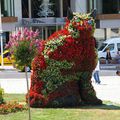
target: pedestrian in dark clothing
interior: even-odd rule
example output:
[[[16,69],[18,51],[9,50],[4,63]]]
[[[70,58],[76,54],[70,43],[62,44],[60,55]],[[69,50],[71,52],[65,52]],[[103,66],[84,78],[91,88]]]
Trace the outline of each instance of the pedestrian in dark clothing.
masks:
[[[112,57],[111,56],[110,49],[108,47],[106,50],[106,64],[107,64],[111,63]]]
[[[116,60],[119,65],[120,63],[120,50],[117,51]]]
[[[120,71],[118,71],[117,70],[116,75],[120,76]]]

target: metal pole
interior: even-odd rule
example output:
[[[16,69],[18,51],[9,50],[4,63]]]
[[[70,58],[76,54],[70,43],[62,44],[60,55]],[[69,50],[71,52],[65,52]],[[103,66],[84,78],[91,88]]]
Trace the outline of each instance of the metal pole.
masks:
[[[0,2],[0,41],[1,53],[1,66],[3,67],[4,66],[3,59],[3,44],[2,31],[2,23],[1,16],[2,18],[1,13],[1,0]]]
[[[49,38],[48,37],[48,27],[45,27],[45,39]]]
[[[63,17],[63,0],[60,0],[60,17]]]
[[[31,0],[28,1],[29,13],[29,18],[31,19],[32,18],[31,9]]]
[[[25,72],[27,85],[28,99],[28,108],[29,112],[28,110],[29,114],[29,120],[31,120],[31,115],[30,104],[30,100],[29,87],[28,77],[27,72],[27,66],[25,66]],[[30,21],[32,17],[31,12],[31,0],[28,0],[28,4],[29,12],[29,19]]]
[[[27,71],[27,66],[25,66],[25,74],[27,86],[28,99],[28,108],[29,116],[29,120],[31,120],[31,116],[30,105],[30,98],[29,87],[29,83]]]
[[[60,17],[63,18],[63,0],[58,1],[60,2]],[[63,26],[61,26],[61,29],[63,29]]]
[[[42,41],[44,38],[44,30],[42,26],[42,33],[41,31],[42,35]]]
[[[1,34],[0,37],[1,49],[1,66],[4,67],[3,58],[3,43],[2,32],[0,34]]]

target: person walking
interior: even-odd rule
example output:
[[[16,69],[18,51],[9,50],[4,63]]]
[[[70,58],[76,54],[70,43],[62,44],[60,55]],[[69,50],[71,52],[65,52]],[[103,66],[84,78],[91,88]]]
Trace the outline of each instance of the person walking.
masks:
[[[93,75],[96,83],[99,84],[101,83],[99,76],[100,66],[99,60],[98,59],[97,65],[94,71]]]
[[[107,64],[111,63],[112,57],[111,56],[110,49],[108,48],[106,48],[106,64]]]

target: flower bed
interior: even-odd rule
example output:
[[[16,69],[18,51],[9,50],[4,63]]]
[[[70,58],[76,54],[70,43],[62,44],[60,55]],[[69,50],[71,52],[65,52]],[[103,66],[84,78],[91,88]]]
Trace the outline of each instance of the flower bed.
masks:
[[[16,102],[9,102],[11,103],[1,104],[0,107],[0,114],[5,114],[17,112],[29,109],[25,106],[27,105],[23,105]]]

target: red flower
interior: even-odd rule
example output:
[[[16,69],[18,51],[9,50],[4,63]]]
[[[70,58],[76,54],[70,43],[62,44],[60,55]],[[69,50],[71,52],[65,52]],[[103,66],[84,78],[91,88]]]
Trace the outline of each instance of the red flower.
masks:
[[[45,59],[43,55],[39,54],[39,56],[35,57],[32,63],[32,66],[33,70],[40,70],[38,69],[42,70],[46,68],[46,64]]]
[[[42,93],[41,92],[43,89],[44,82],[42,81],[38,81],[33,85],[33,90],[36,92]]]
[[[73,43],[75,40],[72,38],[66,38],[66,41],[69,43]]]

